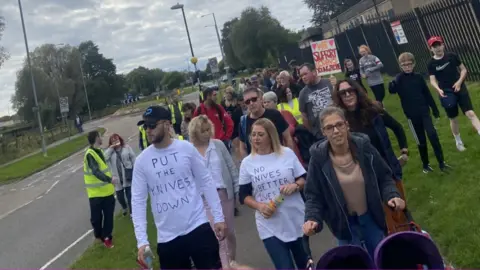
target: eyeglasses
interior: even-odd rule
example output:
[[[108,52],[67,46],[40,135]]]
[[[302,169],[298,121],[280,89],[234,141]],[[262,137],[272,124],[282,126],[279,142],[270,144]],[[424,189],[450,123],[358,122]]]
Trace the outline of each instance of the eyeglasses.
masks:
[[[349,96],[350,95],[356,94],[356,89],[355,89],[351,87],[350,88],[339,90],[338,92],[340,96],[345,97],[347,94],[347,92]]]
[[[340,122],[335,123],[337,124],[332,125],[328,125],[323,127],[323,131],[328,134],[332,134],[335,128],[337,128],[337,130],[342,131],[346,129],[346,122],[344,121]]]
[[[407,63],[403,63],[399,66],[404,67],[412,67],[413,65],[413,63],[409,62]]]
[[[254,103],[258,101],[258,97],[255,97],[245,100],[245,104],[247,105],[251,105],[249,104]]]
[[[159,123],[144,123],[143,128],[144,126],[145,131],[147,129],[152,129],[152,130],[156,128],[158,124]]]

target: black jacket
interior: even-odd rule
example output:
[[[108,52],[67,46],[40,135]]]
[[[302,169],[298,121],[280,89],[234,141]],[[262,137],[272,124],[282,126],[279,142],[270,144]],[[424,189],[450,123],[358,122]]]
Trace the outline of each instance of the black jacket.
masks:
[[[412,73],[408,74],[404,73],[399,73],[396,78],[389,83],[389,92],[392,94],[398,94],[400,98],[403,111],[408,118],[415,118],[423,115],[430,114],[430,107],[435,118],[439,118],[439,111],[424,78],[419,73]]]
[[[351,229],[348,222],[348,212],[345,199],[340,185],[336,176],[329,154],[329,146],[328,141],[324,140],[313,145],[311,149],[311,159],[309,165],[307,179],[304,193],[306,198],[305,220],[316,221],[318,224],[318,233],[323,229],[323,222],[325,222],[335,237],[342,240],[350,240],[352,236]],[[396,197],[400,198],[400,195],[396,188],[390,169],[378,152],[370,143],[367,135],[356,133],[352,133],[351,141],[356,146],[356,156],[364,177],[368,211],[379,226],[386,230],[385,218],[383,204]]]

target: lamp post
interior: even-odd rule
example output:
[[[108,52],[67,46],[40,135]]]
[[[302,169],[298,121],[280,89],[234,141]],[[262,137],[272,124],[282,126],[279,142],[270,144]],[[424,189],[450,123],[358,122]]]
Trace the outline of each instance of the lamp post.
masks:
[[[202,18],[206,16],[211,15],[213,16],[214,24],[218,41],[221,52],[223,63],[224,61],[224,66],[226,70],[227,76],[228,78],[229,71],[228,73],[229,66],[228,68],[227,60],[225,56],[224,51],[221,40],[215,15],[214,13],[209,13],[211,14],[206,14],[201,16]]]
[[[38,101],[36,91],[36,86],[34,78],[33,73],[29,51],[27,36],[25,26],[22,7],[21,0],[18,0],[19,9],[21,20],[24,37],[25,47],[26,47],[27,59],[31,77],[32,88],[34,96],[35,108],[32,110],[36,111],[40,133],[41,139],[42,152],[44,156],[47,156],[47,153],[45,141],[43,129]]]
[[[191,53],[192,56],[191,61],[194,66],[195,73],[198,81],[199,87],[199,95],[201,95],[201,83],[199,73],[197,73],[198,69],[197,68],[197,59],[194,54],[193,48],[190,36],[187,22],[184,10],[184,5],[182,4],[177,3],[171,7],[171,10],[176,10],[181,9],[185,25]]]

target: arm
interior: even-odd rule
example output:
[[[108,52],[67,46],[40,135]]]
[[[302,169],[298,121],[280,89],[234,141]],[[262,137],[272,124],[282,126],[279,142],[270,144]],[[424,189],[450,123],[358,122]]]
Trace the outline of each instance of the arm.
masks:
[[[462,63],[461,62],[459,66],[460,72],[460,80],[459,78],[458,83],[462,84],[465,80],[467,76],[468,72],[464,64]]]
[[[232,136],[234,127],[234,123],[230,115],[225,111],[223,107],[221,107],[222,112],[223,110],[224,123],[226,127],[225,130],[224,140],[229,140]]]
[[[305,203],[305,221],[313,221],[318,222],[317,233],[323,229],[323,217],[326,205],[319,182],[322,177],[321,173],[321,169],[316,167],[318,166],[313,157],[312,158],[308,169],[307,180],[304,187]]]
[[[396,187],[396,185],[392,175],[392,171],[376,149],[370,144],[369,149],[373,154],[373,159],[374,169],[378,179],[377,180],[380,192],[381,192],[382,200],[386,203],[392,199],[401,197]]]
[[[439,111],[437,106],[425,81],[421,75],[419,75],[419,79],[421,80],[422,84],[422,88],[421,90],[430,107],[435,118],[439,118]]]
[[[224,222],[224,217],[220,200],[216,189],[211,175],[209,171],[206,167],[202,157],[200,153],[190,144],[190,161],[192,173],[193,174],[196,185],[200,187],[200,191],[204,196],[208,204],[211,208],[212,215],[215,223]]]
[[[301,91],[298,98],[299,104],[299,109],[301,113],[303,124],[311,133],[312,130],[311,125],[310,125],[307,112],[307,98],[305,92],[305,90],[301,90]]]
[[[98,164],[94,158],[89,154],[87,156],[87,163],[89,167],[92,171],[93,175],[103,182],[110,183],[111,183],[112,179],[108,176],[103,173],[99,168]]]
[[[363,57],[359,60],[359,70],[362,77],[365,77],[366,76],[365,65],[364,67],[364,62],[362,61]]]
[[[129,155],[129,158],[133,166],[133,164],[134,164],[136,160],[136,156],[132,148],[128,145],[127,146],[128,151]]]
[[[237,168],[232,158],[227,149],[223,143],[221,143],[221,150],[223,158],[225,161],[230,174],[233,180],[233,185],[234,193],[238,193],[239,191],[239,173]]]
[[[245,163],[242,162],[242,163],[240,167],[239,182],[240,186],[239,191],[239,201],[241,204],[245,204],[252,209],[257,210],[259,209],[260,205],[260,203],[256,201],[254,197],[253,196],[253,188],[250,175],[245,168]]]
[[[294,143],[292,138],[290,134],[290,131],[287,126],[287,129],[284,130],[282,134],[283,141],[285,146],[293,150],[294,148]]]
[[[109,147],[110,148],[107,148],[104,152],[106,162],[109,162],[113,153],[113,148]]]
[[[370,72],[373,72],[381,70],[384,66],[380,59],[377,57],[375,57],[375,61],[376,65],[375,67],[370,68]]]
[[[407,141],[404,129],[403,128],[399,122],[386,112],[383,112],[382,116],[385,126],[393,131],[398,141],[398,143],[400,147],[400,149],[407,149],[408,147]]]
[[[132,218],[138,248],[149,244],[147,233],[147,214],[146,216],[147,209],[148,185],[141,164],[135,164],[133,171],[133,177],[131,191]]]

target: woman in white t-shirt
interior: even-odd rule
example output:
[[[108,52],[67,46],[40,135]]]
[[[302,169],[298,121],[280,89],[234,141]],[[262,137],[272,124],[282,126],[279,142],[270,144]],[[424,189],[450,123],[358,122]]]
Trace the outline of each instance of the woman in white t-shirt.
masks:
[[[227,233],[225,239],[219,242],[220,246],[220,256],[223,268],[230,268],[231,262],[235,260],[236,248],[236,240],[234,226],[234,194],[239,193],[238,180],[238,170],[232,158],[225,145],[221,140],[213,139],[214,128],[213,124],[206,115],[201,115],[192,119],[189,125],[189,135],[190,141],[204,158],[205,164],[214,180],[221,203],[223,212],[227,226]],[[213,217],[210,212],[210,208],[204,198],[204,202],[211,225],[213,226]]]
[[[286,147],[281,146],[276,128],[272,122],[264,117],[254,122],[250,137],[252,148],[252,153],[241,162],[239,182],[240,186],[240,202],[256,210],[255,214],[257,229],[267,251],[277,269],[286,269],[305,268],[308,257],[302,243],[302,228],[305,206],[300,193],[305,183],[305,178],[306,171],[292,150]]]

